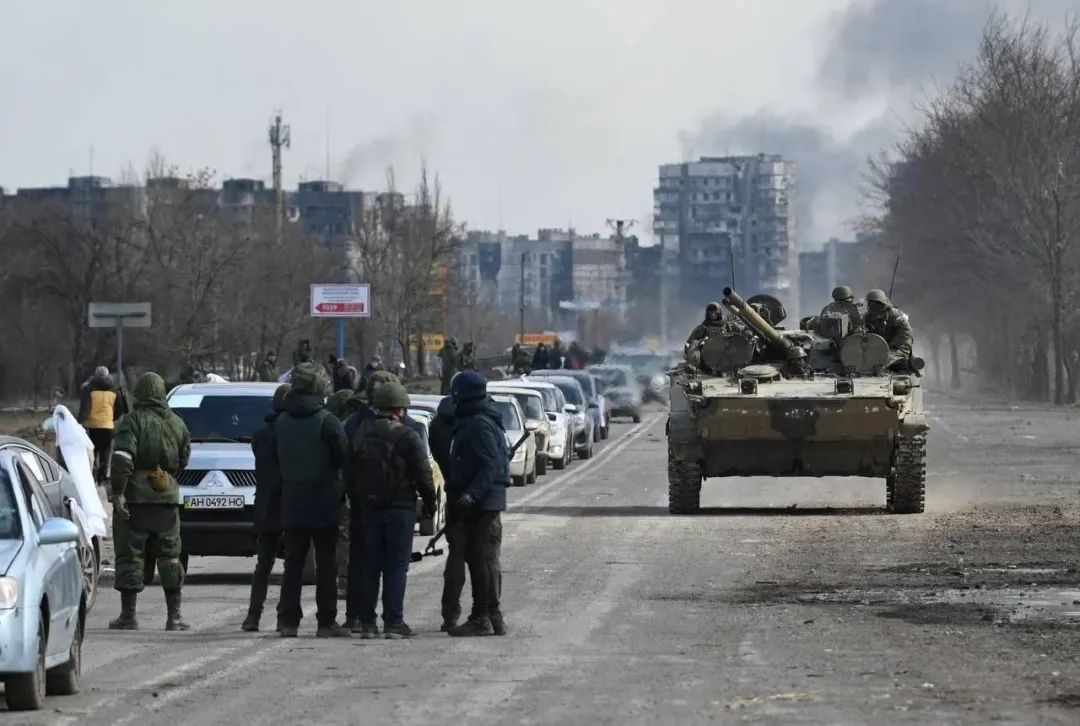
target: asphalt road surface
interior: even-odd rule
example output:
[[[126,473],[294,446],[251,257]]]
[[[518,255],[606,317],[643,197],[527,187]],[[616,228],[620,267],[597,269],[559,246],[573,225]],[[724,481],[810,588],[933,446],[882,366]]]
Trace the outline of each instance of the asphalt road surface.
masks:
[[[305,619],[299,640],[240,633],[252,560],[193,559],[184,610],[194,632],[164,633],[164,602],[157,588],[140,598],[139,632],[110,632],[104,625],[119,609],[115,592],[104,592],[91,616],[84,654],[83,690],[79,696],[49,699],[45,711],[27,716],[4,713],[2,723],[163,724],[190,723],[542,723],[546,724],[750,722],[769,723],[1080,723],[1080,585],[1076,459],[1079,416],[1072,411],[964,403],[939,396],[933,400],[928,514],[890,517],[883,513],[884,483],[870,480],[712,480],[705,484],[703,515],[677,518],[666,514],[666,452],[662,411],[654,411],[639,425],[619,424],[594,458],[540,479],[540,484],[513,490],[504,528],[504,598],[510,636],[455,640],[438,632],[442,558],[428,559],[412,568],[405,617],[421,635],[413,641],[316,640],[312,589],[305,589]]]

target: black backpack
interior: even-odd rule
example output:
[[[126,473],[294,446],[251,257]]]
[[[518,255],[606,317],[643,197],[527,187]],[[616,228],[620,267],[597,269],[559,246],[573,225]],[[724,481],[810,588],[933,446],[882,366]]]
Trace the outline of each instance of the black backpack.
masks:
[[[402,485],[406,477],[405,462],[401,457],[394,455],[394,450],[399,440],[410,430],[399,422],[395,422],[388,433],[380,433],[375,430],[375,421],[368,421],[362,423],[353,440],[353,456],[359,481],[357,491],[361,508],[379,509],[388,507],[401,497]]]

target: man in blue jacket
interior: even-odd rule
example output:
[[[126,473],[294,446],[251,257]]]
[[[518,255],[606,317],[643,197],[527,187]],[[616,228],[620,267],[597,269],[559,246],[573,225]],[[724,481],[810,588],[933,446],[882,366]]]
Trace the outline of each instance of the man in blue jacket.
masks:
[[[466,370],[457,375],[452,382],[451,392],[456,408],[457,426],[451,447],[450,479],[447,483],[448,501],[453,503],[451,517],[462,525],[458,546],[463,546],[469,570],[473,597],[472,613],[466,622],[448,630],[450,636],[461,637],[506,634],[506,627],[500,607],[501,589],[500,553],[502,536],[501,513],[506,509],[507,497],[506,491],[510,484],[508,447],[500,415],[488,398],[485,378],[474,370]]]

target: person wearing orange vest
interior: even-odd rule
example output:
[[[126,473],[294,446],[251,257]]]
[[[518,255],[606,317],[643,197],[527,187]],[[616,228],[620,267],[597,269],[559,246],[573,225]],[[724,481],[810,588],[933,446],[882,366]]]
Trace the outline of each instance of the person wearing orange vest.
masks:
[[[83,386],[78,420],[87,430],[88,435],[94,445],[95,459],[95,479],[99,482],[105,481],[108,477],[109,462],[116,422],[123,414],[125,407],[122,392],[110,378],[108,368],[101,366],[96,369],[93,377]]]

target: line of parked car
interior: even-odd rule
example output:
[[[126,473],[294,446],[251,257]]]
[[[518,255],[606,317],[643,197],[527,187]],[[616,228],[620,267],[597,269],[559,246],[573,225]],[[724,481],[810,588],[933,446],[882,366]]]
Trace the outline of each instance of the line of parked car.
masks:
[[[66,469],[36,446],[14,437],[0,437],[0,678],[10,710],[41,709],[47,694],[72,694],[78,691],[85,620],[95,598],[100,570],[100,543],[83,535],[67,507],[77,490]],[[169,393],[169,405],[184,420],[192,435],[192,455],[187,469],[178,474],[182,501],[181,523],[185,568],[190,556],[254,556],[256,536],[253,521],[255,481],[251,439],[271,412],[275,383],[224,383],[182,384]],[[552,469],[563,470],[575,459],[592,458],[595,444],[609,435],[611,418],[622,416],[640,422],[644,389],[630,366],[602,365],[583,370],[542,370],[525,377],[490,382],[488,391],[501,413],[509,447],[525,437],[525,443],[514,451],[510,464],[513,485],[525,486]],[[432,458],[439,504],[435,517],[419,520],[418,533],[428,537],[444,524],[446,499],[442,474]],[[427,429],[433,420],[442,396],[413,394],[409,414]],[[313,562],[305,576],[311,581]]]

